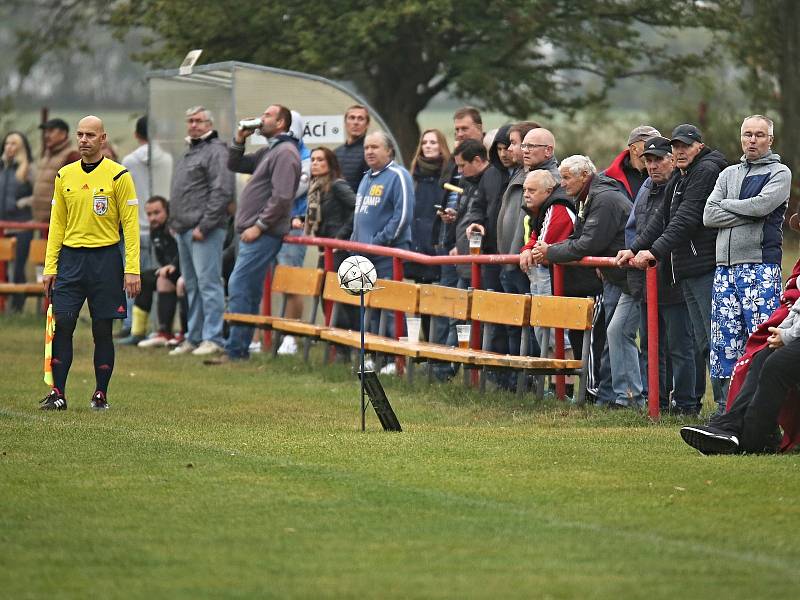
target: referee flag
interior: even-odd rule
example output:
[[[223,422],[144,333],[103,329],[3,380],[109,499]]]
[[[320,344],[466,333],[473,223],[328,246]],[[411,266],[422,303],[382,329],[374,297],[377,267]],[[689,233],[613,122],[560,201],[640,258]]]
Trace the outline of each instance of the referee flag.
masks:
[[[55,325],[52,302],[47,307],[44,350],[44,382],[53,387],[53,379],[51,363],[52,353],[52,343],[54,335]]]

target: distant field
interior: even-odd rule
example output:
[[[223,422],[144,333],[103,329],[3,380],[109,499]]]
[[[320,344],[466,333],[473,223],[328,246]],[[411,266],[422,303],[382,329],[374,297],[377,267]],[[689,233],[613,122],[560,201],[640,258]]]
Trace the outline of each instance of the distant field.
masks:
[[[97,414],[87,408],[92,385],[90,332],[85,322],[79,325],[67,413],[40,413],[35,407],[47,388],[41,383],[41,318],[0,318],[0,591],[3,598],[576,598],[645,599],[706,598],[744,599],[794,597],[800,583],[797,527],[800,520],[800,457],[702,457],[679,440],[676,420],[653,424],[637,413],[574,408],[496,393],[481,397],[457,384],[409,387],[391,377],[382,378],[405,432],[384,434],[370,412],[367,433],[358,432],[357,384],[345,367],[304,366],[299,359],[257,357],[248,364],[208,369],[194,359],[123,347],[118,353],[108,412]]]

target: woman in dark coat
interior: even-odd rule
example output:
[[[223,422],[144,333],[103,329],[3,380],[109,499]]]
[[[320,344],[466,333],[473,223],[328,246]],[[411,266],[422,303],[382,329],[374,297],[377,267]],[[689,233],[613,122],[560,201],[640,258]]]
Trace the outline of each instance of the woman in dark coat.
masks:
[[[30,197],[32,193],[32,175],[33,159],[27,138],[21,132],[11,132],[6,135],[0,148],[2,155],[0,159],[0,220],[21,222],[32,220],[32,215],[30,204]],[[6,234],[17,238],[16,249],[12,279],[14,283],[25,283],[25,268],[33,232],[32,230],[8,230]],[[20,311],[24,305],[25,295],[17,294],[12,298],[11,307],[13,311]]]
[[[412,224],[412,250],[424,254],[435,255],[433,244],[433,226],[438,217],[436,205],[442,204],[443,192],[440,183],[443,169],[450,159],[450,152],[443,133],[437,129],[428,129],[423,132],[412,162],[410,171],[414,180],[415,192],[414,218]],[[439,280],[440,267],[436,266],[427,266],[416,263],[407,262],[404,266],[406,276],[418,283],[431,283]]]

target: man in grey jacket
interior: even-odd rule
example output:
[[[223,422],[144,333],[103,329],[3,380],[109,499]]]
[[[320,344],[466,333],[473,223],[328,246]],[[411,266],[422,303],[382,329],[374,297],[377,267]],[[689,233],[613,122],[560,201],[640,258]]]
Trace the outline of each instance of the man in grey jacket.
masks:
[[[244,140],[255,132],[251,129],[239,129],[229,152],[228,168],[236,172],[252,174],[240,196],[235,219],[235,229],[239,237],[238,252],[235,265],[229,281],[229,311],[235,313],[257,314],[262,300],[264,280],[269,266],[275,259],[290,228],[292,203],[299,185],[301,170],[301,162],[296,139],[289,133],[293,116],[287,107],[275,104],[268,107],[261,117],[260,133],[269,140],[267,146],[251,154],[244,155]],[[206,361],[206,364],[219,364],[226,361],[248,359],[254,328],[232,324],[223,357]]]
[[[767,116],[753,115],[744,119],[741,128],[741,141],[743,152],[740,162],[723,170],[719,175],[714,188],[705,205],[702,223],[707,227],[716,228],[716,265],[712,296],[710,365],[711,375],[725,390],[736,362],[743,353],[748,336],[778,307],[781,292],[782,226],[790,192],[791,172],[771,149],[773,138],[773,123]]]
[[[169,353],[206,355],[222,351],[223,334],[224,290],[222,280],[222,254],[229,204],[234,200],[234,176],[226,167],[227,148],[213,128],[213,118],[211,112],[201,105],[187,109],[187,149],[176,165],[173,174],[170,197],[170,227],[177,232],[180,267],[184,279],[189,308],[187,333],[185,341]]]

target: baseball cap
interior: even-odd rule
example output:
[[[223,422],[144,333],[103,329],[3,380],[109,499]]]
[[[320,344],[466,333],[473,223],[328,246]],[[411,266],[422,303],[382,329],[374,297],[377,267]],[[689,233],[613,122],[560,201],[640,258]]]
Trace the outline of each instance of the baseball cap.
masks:
[[[645,144],[641,155],[650,155],[662,157],[672,152],[670,140],[660,136],[656,136],[645,140]]]
[[[691,144],[694,142],[702,142],[702,135],[700,130],[695,126],[691,124],[681,124],[674,129],[671,136],[671,142],[680,141],[687,144]]]
[[[653,127],[648,125],[639,125],[630,132],[627,144],[629,146],[636,142],[646,140],[646,139],[661,135],[659,131]]]
[[[39,129],[47,130],[50,129],[60,129],[69,132],[69,127],[67,123],[62,119],[58,118],[53,118],[39,125]]]

